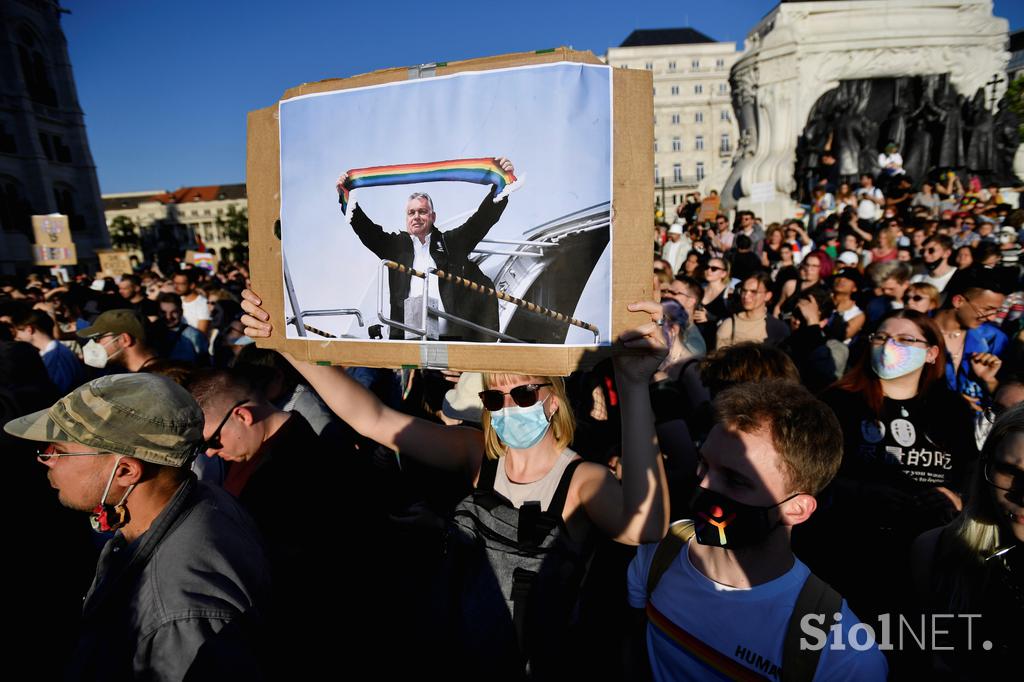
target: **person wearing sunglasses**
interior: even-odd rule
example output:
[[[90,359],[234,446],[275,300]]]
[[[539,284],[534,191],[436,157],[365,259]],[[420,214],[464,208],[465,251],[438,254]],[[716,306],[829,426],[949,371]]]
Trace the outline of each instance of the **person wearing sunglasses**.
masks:
[[[544,514],[549,505],[561,504],[561,514],[554,520],[569,555],[583,560],[586,537],[595,531],[626,545],[661,540],[668,526],[668,506],[664,467],[658,454],[648,386],[666,353],[660,303],[630,304],[630,311],[649,314],[650,321],[620,336],[623,346],[645,352],[615,357],[623,446],[621,482],[616,480],[605,466],[582,461],[569,449],[575,425],[562,378],[492,372],[484,374],[482,430],[458,426],[444,426],[392,410],[338,367],[320,366],[285,355],[333,411],[359,434],[420,463],[460,474],[475,490],[457,508],[463,510],[481,494],[497,493],[504,501],[497,506],[519,519],[521,514]],[[533,587],[514,595],[508,581],[521,582],[507,566],[503,553],[490,553],[482,567],[490,572],[489,586],[483,586],[475,593],[461,591],[474,582],[464,581],[446,601],[454,628],[433,633],[459,643],[460,652],[453,666],[471,665],[492,652],[503,661],[519,645],[512,617],[519,612],[513,602],[531,598]],[[559,612],[546,623],[532,622],[546,631],[563,633],[571,615],[558,605],[571,607],[575,600],[568,595],[579,587],[572,581],[549,592],[546,607]],[[246,333],[257,338],[270,336],[273,328],[258,296],[250,290],[243,291]],[[549,662],[559,657],[564,640],[559,635],[537,639],[525,634],[535,646],[529,660]],[[449,540],[453,554],[466,530],[453,518]],[[497,511],[480,523],[490,524]]]
[[[903,302],[905,309],[914,310],[930,316],[939,306],[940,298],[940,294],[937,288],[933,285],[922,282],[910,283],[903,297]]]
[[[971,408],[945,386],[943,379],[944,342],[934,321],[917,311],[899,310],[885,318],[874,333],[867,335],[868,349],[843,377],[821,395],[838,417],[843,431],[843,460],[840,472],[825,498],[832,503],[802,531],[798,552],[816,572],[848,598],[855,612],[868,620],[898,603],[899,583],[891,578],[906,563],[909,544],[919,533],[947,522],[959,510],[971,467],[977,458]],[[847,541],[856,534],[871,537],[870,547]]]
[[[1019,648],[1024,629],[1022,618],[1024,611],[1024,405],[1017,404],[998,418],[983,447],[979,464],[974,473],[963,512],[948,525],[928,531],[919,537],[912,547],[911,584],[921,610],[926,613],[963,614],[964,618],[947,618],[953,630],[941,644],[949,649],[931,651],[915,669],[915,674],[941,674],[944,679],[996,679],[1019,667]],[[971,631],[965,629],[968,616],[971,621]]]
[[[255,653],[270,602],[270,570],[258,530],[240,505],[222,489],[197,480],[188,469],[202,444],[203,412],[185,389],[166,378],[145,372],[105,376],[87,383],[45,409],[5,423],[4,430],[12,436],[41,443],[38,457],[63,506],[89,514],[94,531],[112,532],[101,552],[92,585],[82,605],[81,637],[66,675],[67,679],[101,680],[210,678],[214,670],[230,669],[245,678],[262,679],[264,674]],[[43,566],[51,581],[66,580],[59,567]],[[222,646],[230,635],[233,646]]]
[[[953,243],[951,238],[945,235],[933,234],[924,241],[922,252],[922,260],[927,272],[916,275],[910,280],[914,283],[920,282],[933,285],[941,293],[951,280],[957,269],[950,261],[953,254]]]
[[[779,293],[774,310],[775,316],[781,319],[788,319],[793,313],[800,296],[796,295],[813,287],[817,287],[827,291],[824,282],[832,274],[833,266],[833,261],[824,251],[818,250],[807,255],[800,263],[798,270],[798,280],[789,280],[784,283]]]
[[[707,348],[714,348],[715,334],[718,322],[729,314],[727,302],[731,293],[730,282],[730,262],[724,258],[715,257],[708,260],[704,273],[704,289],[700,303],[695,310],[693,318],[705,340]]]

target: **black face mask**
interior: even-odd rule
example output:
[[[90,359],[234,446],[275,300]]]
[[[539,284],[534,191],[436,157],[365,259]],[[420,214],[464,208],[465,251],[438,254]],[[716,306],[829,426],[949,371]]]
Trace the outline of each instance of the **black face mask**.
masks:
[[[924,264],[925,268],[929,271],[933,271],[937,269],[946,259],[940,258],[933,262],[929,262],[925,261]]]
[[[774,505],[767,507],[759,507],[743,504],[715,491],[698,487],[691,500],[690,505],[694,515],[695,531],[695,538],[702,545],[734,549],[752,546],[761,543],[781,522],[776,515],[771,515],[770,511],[799,494],[797,493]]]

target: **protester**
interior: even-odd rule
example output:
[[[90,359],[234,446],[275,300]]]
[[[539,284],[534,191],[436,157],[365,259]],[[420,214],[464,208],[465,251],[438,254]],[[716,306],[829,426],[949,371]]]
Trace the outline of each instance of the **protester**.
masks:
[[[718,326],[716,348],[723,348],[745,341],[765,342],[776,345],[789,335],[789,329],[783,322],[769,315],[768,308],[772,296],[770,276],[761,270],[751,275],[741,282],[739,289],[740,311],[723,320]]]
[[[85,369],[79,359],[65,346],[54,339],[54,320],[42,310],[22,308],[20,313],[16,312],[12,318],[11,323],[14,330],[14,340],[28,342],[38,350],[49,377],[59,393],[64,394],[77,387],[86,380]]]

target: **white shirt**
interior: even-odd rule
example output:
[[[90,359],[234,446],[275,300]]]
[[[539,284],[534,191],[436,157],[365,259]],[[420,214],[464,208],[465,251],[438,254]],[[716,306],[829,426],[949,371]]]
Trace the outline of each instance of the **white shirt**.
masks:
[[[58,341],[54,339],[49,342],[43,350],[39,351],[40,356],[44,356],[49,353],[55,350],[58,344]]]
[[[782,663],[783,642],[797,597],[810,572],[806,565],[796,559],[793,567],[779,578],[751,588],[735,588],[715,582],[698,571],[690,561],[688,544],[661,577],[653,595],[652,604],[662,615],[721,656],[770,679],[777,679]],[[887,663],[876,645],[865,651],[857,651],[848,645],[850,628],[860,622],[843,600],[840,624],[845,650],[832,650],[833,634],[830,629],[814,680],[884,681],[887,676]],[[666,636],[661,629],[648,622],[647,645],[654,681],[700,680],[728,680],[717,671]],[[647,575],[657,544],[641,545],[628,570],[628,596],[631,607],[644,609],[647,600],[646,589]],[[818,636],[808,629],[806,641],[814,643]],[[880,625],[875,622],[876,636],[880,636]]]
[[[419,311],[411,318],[408,313],[410,305],[419,310],[422,303],[424,284],[428,286],[428,304],[433,307],[446,312],[440,298],[438,286],[438,278],[434,275],[429,275],[427,279],[416,277],[411,277],[409,295],[407,299],[406,324],[422,329],[422,323],[419,318]],[[423,241],[413,235],[409,235],[414,247],[414,258],[412,266],[417,271],[426,273],[438,267],[430,254],[430,247],[431,241],[429,237]],[[428,336],[435,336],[447,330],[447,320],[432,318],[428,315]],[[406,338],[421,338],[408,332]],[[436,335],[433,328],[435,321],[438,326]],[[408,302],[417,299],[412,304]]]
[[[675,242],[671,241],[667,241],[663,247],[662,252],[662,258],[671,264],[673,276],[678,272],[684,261],[686,255],[690,249],[689,244],[684,244],[682,237],[679,241]]]
[[[880,199],[884,198],[881,191],[876,187],[865,188],[861,187],[856,192],[856,196],[858,200],[858,207],[857,212],[860,219],[873,221],[877,219],[881,211],[881,206],[871,199]]]
[[[947,274],[939,277],[934,277],[926,273],[916,275],[911,278],[911,283],[923,283],[930,284],[935,287],[941,294],[957,270],[956,268],[951,268]]]
[[[887,155],[883,153],[879,154],[878,159],[878,164],[883,170],[891,175],[900,175],[905,173],[903,166],[903,161],[902,157],[897,151],[892,154]]]
[[[211,318],[206,297],[202,295],[198,295],[193,301],[189,302],[182,297],[182,302],[183,318],[189,326],[198,328],[198,322],[203,321],[209,321]]]

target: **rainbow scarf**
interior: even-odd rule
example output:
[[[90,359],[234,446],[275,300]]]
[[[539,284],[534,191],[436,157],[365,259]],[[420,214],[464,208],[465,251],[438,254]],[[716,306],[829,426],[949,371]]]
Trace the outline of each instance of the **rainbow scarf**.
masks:
[[[369,187],[444,181],[468,182],[482,185],[491,184],[495,186],[496,200],[502,197],[507,187],[518,181],[514,175],[502,169],[494,158],[471,158],[424,163],[406,164],[361,168],[349,170],[339,198],[342,212],[346,213],[350,192],[355,189]]]

